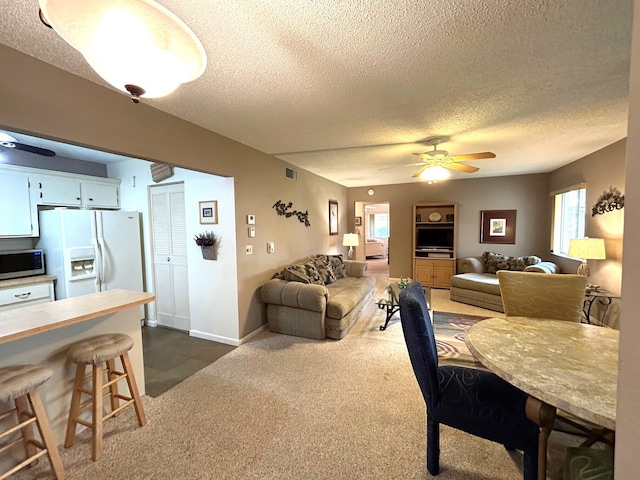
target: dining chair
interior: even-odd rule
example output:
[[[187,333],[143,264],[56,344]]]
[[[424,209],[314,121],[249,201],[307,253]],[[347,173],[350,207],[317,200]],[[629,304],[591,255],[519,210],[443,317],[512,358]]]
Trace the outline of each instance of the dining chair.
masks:
[[[497,274],[504,308],[504,312],[507,317],[516,316],[553,319],[580,322],[583,314],[582,308],[585,294],[587,280],[585,276],[574,274],[553,274],[500,270]]]
[[[553,422],[553,408],[542,413],[537,409],[536,414],[552,416],[535,423],[527,413],[532,411],[529,396],[491,372],[458,366],[439,366],[435,338],[422,285],[418,282],[412,282],[400,292],[399,298],[401,322],[412,366],[426,405],[427,469],[431,475],[439,474],[439,456],[440,452],[439,425],[443,424],[485,439],[503,444],[508,450],[523,450],[523,480],[533,480],[538,478],[539,467],[538,460],[540,433],[539,425]],[[546,460],[546,443],[543,454]]]

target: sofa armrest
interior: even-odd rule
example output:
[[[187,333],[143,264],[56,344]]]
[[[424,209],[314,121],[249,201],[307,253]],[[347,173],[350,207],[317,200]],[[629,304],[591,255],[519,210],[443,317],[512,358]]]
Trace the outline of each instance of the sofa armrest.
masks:
[[[481,259],[477,257],[469,257],[462,260],[460,266],[459,273],[484,273],[484,265]]]
[[[356,261],[350,260],[344,260],[344,263],[347,268],[347,273],[346,271],[348,277],[361,277],[365,275],[367,270],[368,265],[367,262]]]
[[[279,279],[271,279],[264,284],[261,290],[261,298],[264,303],[279,305],[319,312],[325,312],[328,295],[328,290],[324,285],[308,284],[292,281],[287,281]]]
[[[556,274],[561,273],[558,265],[553,262],[548,261],[544,261],[533,265],[528,266],[523,270],[526,272],[536,272],[541,273]]]

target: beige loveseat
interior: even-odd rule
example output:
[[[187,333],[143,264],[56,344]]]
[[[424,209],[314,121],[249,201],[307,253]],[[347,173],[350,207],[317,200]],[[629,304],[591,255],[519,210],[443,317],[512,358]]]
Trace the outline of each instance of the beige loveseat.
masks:
[[[270,330],[274,332],[315,339],[333,338],[340,339],[346,335],[358,319],[363,309],[372,298],[375,285],[375,277],[366,275],[367,263],[363,262],[344,260],[341,255],[317,255],[300,263],[287,266],[262,286],[261,293],[262,300],[267,306],[267,317]]]
[[[542,261],[538,256],[526,256],[512,257],[492,252],[484,252],[482,256],[465,258],[461,262],[458,269],[460,273],[451,277],[450,300],[500,312],[504,312],[500,289],[496,272],[500,270],[509,270],[548,273],[560,273],[558,266],[554,262]]]

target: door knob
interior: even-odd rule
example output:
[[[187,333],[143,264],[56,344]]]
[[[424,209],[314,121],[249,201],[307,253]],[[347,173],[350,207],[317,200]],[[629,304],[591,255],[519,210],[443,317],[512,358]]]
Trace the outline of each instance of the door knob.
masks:
[[[165,260],[170,261],[170,257],[166,257],[168,258]]]

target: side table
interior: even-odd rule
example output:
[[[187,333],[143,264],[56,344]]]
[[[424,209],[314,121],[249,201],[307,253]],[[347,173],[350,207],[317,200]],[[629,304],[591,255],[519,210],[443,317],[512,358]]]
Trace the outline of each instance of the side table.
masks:
[[[382,325],[378,328],[382,331],[386,330],[389,322],[395,313],[399,312],[399,300],[400,288],[397,282],[401,279],[390,278],[388,287],[386,288],[387,298],[380,299],[375,302],[379,309],[386,310],[386,316],[384,325]],[[431,317],[431,291],[430,287],[423,287],[426,301]]]
[[[597,301],[599,304],[604,306],[602,317],[599,324],[602,325],[606,325],[605,319],[607,311],[613,300],[614,299],[618,299],[621,297],[611,293],[610,291],[603,289],[596,290],[586,290],[585,297],[583,304],[583,312],[586,319],[586,323],[591,324],[591,318],[590,314],[593,304]]]

